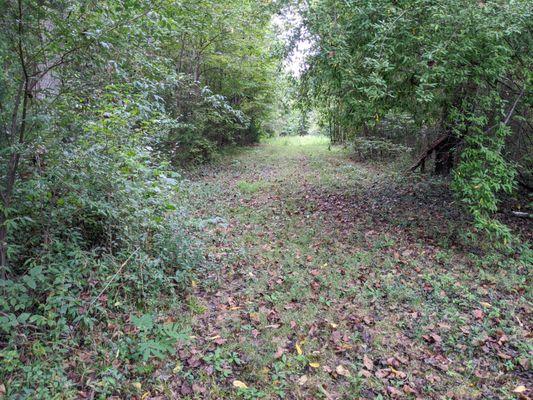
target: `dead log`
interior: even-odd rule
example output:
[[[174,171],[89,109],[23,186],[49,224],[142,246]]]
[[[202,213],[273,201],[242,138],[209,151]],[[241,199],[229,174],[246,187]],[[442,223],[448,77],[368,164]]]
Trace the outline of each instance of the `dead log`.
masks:
[[[532,218],[533,216],[533,215],[526,212],[515,211],[511,211],[512,215],[513,215],[520,218]]]

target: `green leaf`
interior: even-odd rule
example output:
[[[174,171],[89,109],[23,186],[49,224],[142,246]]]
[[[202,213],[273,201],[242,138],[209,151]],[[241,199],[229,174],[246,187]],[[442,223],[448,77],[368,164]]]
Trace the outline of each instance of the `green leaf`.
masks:
[[[134,315],[131,316],[131,322],[139,329],[143,331],[149,331],[153,329],[154,325],[154,319],[152,315],[148,314],[145,314],[140,317],[137,317]]]
[[[26,285],[30,288],[35,290],[36,288],[36,283],[35,279],[31,276],[27,275],[23,275],[22,279]]]

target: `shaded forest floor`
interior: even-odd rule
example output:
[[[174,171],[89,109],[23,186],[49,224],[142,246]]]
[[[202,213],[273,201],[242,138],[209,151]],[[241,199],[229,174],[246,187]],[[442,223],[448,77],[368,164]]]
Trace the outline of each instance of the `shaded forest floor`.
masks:
[[[202,235],[208,241],[207,258],[210,268],[196,277],[181,315],[191,316],[193,338],[179,346],[175,360],[155,372],[156,384],[143,398],[192,398],[227,399],[234,398],[345,399],[406,398],[433,399],[505,399],[526,396],[531,383],[529,368],[531,343],[527,259],[501,255],[497,251],[466,245],[466,221],[449,195],[444,183],[394,173],[394,168],[351,162],[343,148],[329,148],[324,138],[279,138],[226,158],[215,165],[201,168],[192,174],[193,193],[189,199],[203,227]]]

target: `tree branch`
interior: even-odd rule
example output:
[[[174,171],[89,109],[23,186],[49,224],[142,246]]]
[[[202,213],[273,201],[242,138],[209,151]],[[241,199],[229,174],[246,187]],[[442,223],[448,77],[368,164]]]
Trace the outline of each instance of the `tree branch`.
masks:
[[[507,125],[510,120],[511,116],[512,116],[517,105],[519,101],[525,92],[526,86],[525,84],[520,93],[517,97],[511,108],[508,113],[506,118],[503,123],[505,124],[503,125]]]

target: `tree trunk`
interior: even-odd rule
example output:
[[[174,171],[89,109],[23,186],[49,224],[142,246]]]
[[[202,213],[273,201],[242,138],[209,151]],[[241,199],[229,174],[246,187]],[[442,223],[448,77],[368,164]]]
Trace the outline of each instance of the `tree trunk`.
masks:
[[[0,279],[7,279],[7,229],[5,225],[5,216],[2,214],[0,214]]]
[[[448,134],[446,138],[435,150],[435,174],[440,175],[449,175],[454,165],[455,148],[458,142],[453,134]]]

